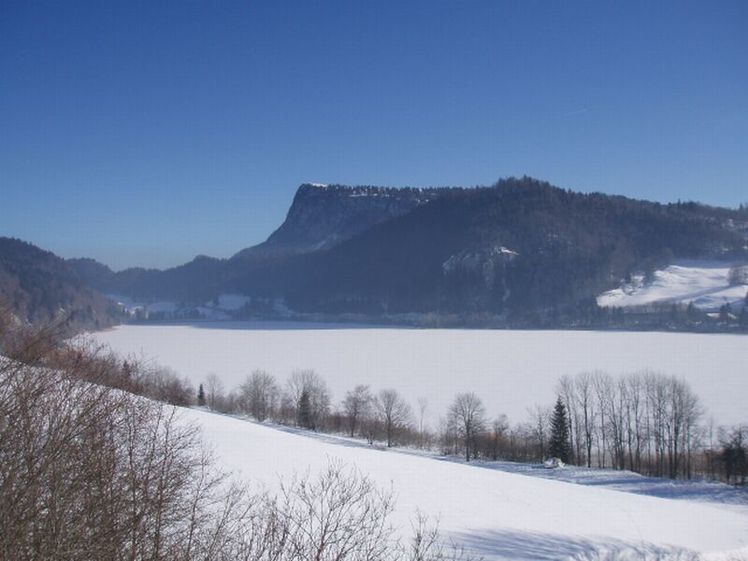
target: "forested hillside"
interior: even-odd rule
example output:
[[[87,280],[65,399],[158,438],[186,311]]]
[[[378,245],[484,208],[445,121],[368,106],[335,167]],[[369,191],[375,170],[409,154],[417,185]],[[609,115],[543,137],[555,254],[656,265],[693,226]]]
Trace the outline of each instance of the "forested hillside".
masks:
[[[42,323],[54,319],[64,320],[71,329],[108,327],[118,321],[119,313],[114,304],[84,284],[73,269],[62,259],[31,244],[12,238],[0,237],[0,306],[5,307],[23,322]]]

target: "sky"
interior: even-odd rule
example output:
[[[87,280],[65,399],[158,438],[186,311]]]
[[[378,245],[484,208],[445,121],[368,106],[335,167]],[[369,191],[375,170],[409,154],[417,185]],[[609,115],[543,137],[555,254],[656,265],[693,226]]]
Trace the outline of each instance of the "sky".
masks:
[[[282,222],[298,185],[307,182],[400,186],[489,185],[501,177],[531,175],[565,188],[612,193],[663,201],[694,200],[733,207],[748,200],[748,3],[741,1],[693,2],[375,1],[49,2],[2,0],[0,14],[0,234],[22,238],[65,257],[91,256],[116,269],[132,266],[166,267],[184,263],[200,253],[223,258],[266,238]]]

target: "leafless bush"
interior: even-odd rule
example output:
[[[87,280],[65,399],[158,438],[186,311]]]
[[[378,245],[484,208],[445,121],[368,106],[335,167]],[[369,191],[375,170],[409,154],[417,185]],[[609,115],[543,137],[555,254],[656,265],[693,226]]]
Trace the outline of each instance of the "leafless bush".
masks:
[[[203,454],[194,430],[175,422],[175,409],[112,389],[69,378],[58,372],[7,360],[0,369],[0,558],[22,561],[28,559],[189,559],[195,540],[190,538],[199,521],[218,499],[213,492],[221,480],[209,472],[209,459]],[[207,527],[201,526],[201,541],[206,541]]]
[[[380,490],[365,476],[356,470],[333,462],[316,477],[305,476],[283,484],[277,496],[251,497],[254,502],[249,508],[240,509],[242,513],[228,533],[231,541],[220,558],[247,561],[427,561],[470,560],[469,556],[453,545],[443,543],[437,525],[429,523],[428,518],[419,514],[414,522],[412,539],[404,545],[389,520],[394,507],[393,492]]]
[[[194,400],[195,391],[191,384],[185,379],[179,377],[176,372],[166,367],[161,367],[157,366],[146,369],[143,375],[142,386],[142,395],[146,396],[165,403],[180,406],[184,406],[192,404]]]

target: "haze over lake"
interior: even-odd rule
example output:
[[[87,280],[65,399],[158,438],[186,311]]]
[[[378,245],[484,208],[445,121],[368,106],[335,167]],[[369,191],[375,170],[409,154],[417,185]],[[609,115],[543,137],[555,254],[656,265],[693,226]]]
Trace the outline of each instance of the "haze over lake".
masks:
[[[332,391],[334,404],[340,402],[346,391],[358,384],[368,384],[375,390],[392,387],[401,391],[414,407],[419,396],[428,399],[427,417],[435,424],[457,392],[474,391],[483,399],[490,417],[503,413],[515,422],[527,419],[527,407],[551,404],[559,376],[600,369],[616,375],[648,369],[686,379],[718,425],[744,422],[748,383],[748,340],[741,335],[594,331],[543,331],[415,329],[276,322],[208,322],[180,325],[125,325],[90,336],[122,353],[136,355],[169,367],[198,385],[212,372],[220,377],[227,391],[237,387],[253,369],[265,369],[282,383],[293,370],[312,368],[325,378]]]

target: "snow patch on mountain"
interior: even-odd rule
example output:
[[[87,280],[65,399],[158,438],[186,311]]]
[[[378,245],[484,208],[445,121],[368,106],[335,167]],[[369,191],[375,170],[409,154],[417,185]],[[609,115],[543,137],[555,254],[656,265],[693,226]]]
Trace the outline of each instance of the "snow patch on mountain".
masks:
[[[720,261],[707,261],[683,260],[675,262],[662,270],[655,271],[648,280],[644,274],[632,275],[630,282],[623,283],[620,287],[601,294],[597,299],[598,305],[604,307],[625,307],[642,306],[660,303],[675,303],[688,304],[692,302],[696,308],[706,311],[715,311],[725,304],[730,304],[734,309],[742,307],[748,291],[748,286],[744,284],[731,284],[729,279],[731,270],[734,264]]]

